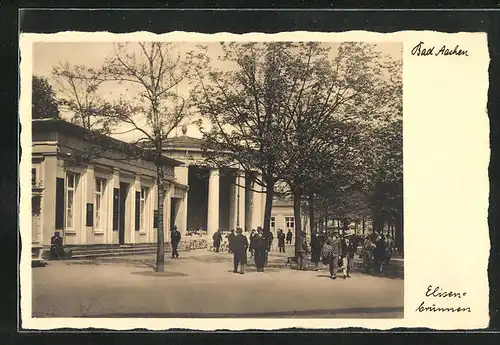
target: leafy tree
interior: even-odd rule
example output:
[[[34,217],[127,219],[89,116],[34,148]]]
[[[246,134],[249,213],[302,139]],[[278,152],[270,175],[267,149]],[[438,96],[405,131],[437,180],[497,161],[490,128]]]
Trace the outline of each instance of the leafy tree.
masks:
[[[223,54],[218,59],[224,63],[225,68],[213,68],[212,63],[208,58],[196,68],[197,83],[192,93],[192,98],[201,115],[207,117],[212,125],[211,130],[203,132],[207,144],[203,153],[208,164],[224,167],[231,166],[242,167],[246,174],[251,176],[255,185],[265,187],[266,198],[263,231],[269,231],[272,205],[276,185],[279,181],[278,166],[280,152],[276,144],[283,135],[279,123],[280,105],[288,90],[283,88],[281,81],[291,58],[290,49],[293,45],[284,42],[266,43],[231,43],[221,43]],[[253,192],[259,192],[252,188]]]
[[[287,129],[288,136],[281,146],[286,153],[282,156],[285,160],[283,166],[284,178],[293,190],[295,222],[299,237],[301,228],[300,206],[303,196],[308,190],[314,190],[319,180],[335,181],[340,176],[346,179],[347,186],[357,180],[360,169],[355,169],[362,161],[360,139],[361,129],[370,124],[384,121],[391,116],[394,108],[398,106],[396,95],[400,86],[393,82],[391,75],[398,72],[398,65],[387,60],[369,44],[347,42],[339,45],[334,58],[330,58],[330,50],[317,43],[311,42],[300,46],[295,62],[287,72],[289,83],[296,90],[282,107],[282,115],[286,122],[291,124]],[[337,136],[331,134],[342,125],[351,126],[351,131],[344,127]],[[339,155],[331,151],[332,146],[341,149],[344,153]]]
[[[55,93],[52,88],[47,79],[42,77],[34,76],[32,78],[32,118],[59,118],[60,114],[58,105],[57,101],[55,97]]]

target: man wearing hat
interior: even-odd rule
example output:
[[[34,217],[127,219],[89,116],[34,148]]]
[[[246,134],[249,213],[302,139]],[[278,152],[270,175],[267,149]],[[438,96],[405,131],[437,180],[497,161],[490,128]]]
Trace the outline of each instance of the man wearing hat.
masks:
[[[238,228],[234,237],[232,241],[232,247],[234,262],[234,266],[233,273],[238,273],[238,266],[240,266],[240,274],[244,274],[245,270],[245,265],[247,262],[247,255],[248,241],[246,237],[242,233],[242,229]]]
[[[340,243],[341,245],[341,252],[343,267],[343,279],[350,278],[350,273],[352,269],[354,256],[357,249],[357,241],[355,241],[353,232],[348,230],[345,233]]]

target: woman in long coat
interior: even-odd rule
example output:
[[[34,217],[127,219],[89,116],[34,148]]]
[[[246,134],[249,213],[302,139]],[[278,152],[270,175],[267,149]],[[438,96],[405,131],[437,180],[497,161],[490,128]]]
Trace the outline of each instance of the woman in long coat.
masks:
[[[315,265],[315,269],[317,272],[319,264],[321,256],[322,244],[321,238],[319,233],[316,232],[312,234],[311,241],[311,260]]]
[[[254,251],[254,261],[258,272],[263,272],[266,261],[266,253],[268,248],[268,244],[266,239],[263,235],[263,231],[259,228],[257,235],[254,236],[252,244],[252,248]]]

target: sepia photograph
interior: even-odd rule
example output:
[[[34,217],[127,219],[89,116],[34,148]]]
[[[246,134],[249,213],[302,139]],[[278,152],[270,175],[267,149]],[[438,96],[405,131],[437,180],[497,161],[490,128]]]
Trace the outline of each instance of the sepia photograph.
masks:
[[[149,41],[83,42],[39,42],[32,44],[31,117],[31,216],[31,309],[33,318],[286,318],[401,319],[404,314],[403,138],[403,42],[242,41],[178,42]]]

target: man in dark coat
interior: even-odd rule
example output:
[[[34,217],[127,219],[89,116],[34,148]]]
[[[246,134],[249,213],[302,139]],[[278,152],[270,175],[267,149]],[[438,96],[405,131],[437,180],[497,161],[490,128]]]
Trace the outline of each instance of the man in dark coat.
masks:
[[[181,239],[181,235],[176,226],[175,225],[171,233],[172,253],[172,258],[179,258],[179,254],[177,248],[178,250],[178,245]]]
[[[234,266],[233,273],[238,273],[238,266],[240,266],[240,274],[245,274],[245,266],[247,262],[247,255],[248,241],[246,237],[242,233],[242,229],[238,227],[237,233],[232,240],[232,247],[234,262]]]
[[[266,237],[268,246],[268,252],[272,251],[271,250],[274,237],[272,232],[271,231],[267,231]]]
[[[250,243],[249,247],[250,255],[252,258],[254,255],[254,240],[257,233],[255,229],[252,229],[250,233],[249,239],[250,237]]]
[[[59,232],[57,230],[51,238],[51,245],[50,250],[51,258],[60,260],[64,258],[65,252],[64,254],[63,241],[63,237],[61,237]]]
[[[232,244],[236,236],[233,229],[231,231],[227,238],[228,238],[228,249],[229,253],[233,253],[234,252],[232,248]]]
[[[222,236],[220,230],[216,231],[218,232],[215,232],[212,238],[213,238],[213,247],[214,247],[216,252],[219,252],[221,244],[222,238]]]
[[[293,234],[291,230],[289,229],[286,235],[286,242],[287,244],[291,244],[292,242]]]
[[[285,235],[283,231],[283,230],[280,229],[277,234],[278,244],[279,252],[285,252]]]
[[[315,269],[313,270],[317,271],[319,268],[319,263],[321,256],[322,244],[320,236],[321,235],[317,232],[313,232],[311,238],[311,260],[315,265]]]
[[[264,267],[266,263],[266,257],[268,245],[265,237],[264,237],[262,229],[258,228],[257,235],[254,236],[252,245],[254,252],[254,259],[257,270],[257,272],[264,272]]]

